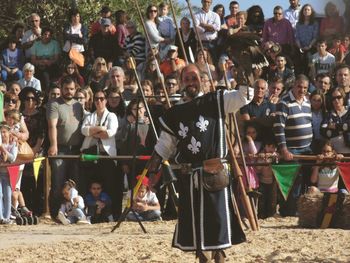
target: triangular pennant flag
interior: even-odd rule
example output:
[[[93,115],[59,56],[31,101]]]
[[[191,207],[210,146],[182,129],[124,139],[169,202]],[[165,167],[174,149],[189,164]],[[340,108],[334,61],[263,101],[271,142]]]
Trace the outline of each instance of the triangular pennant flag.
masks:
[[[272,165],[272,170],[284,199],[287,200],[289,194],[294,184],[295,179],[298,174],[300,168],[300,164],[279,164],[277,165]]]
[[[44,159],[42,158],[38,158],[34,160],[33,163],[33,167],[35,182],[37,183],[39,172],[42,160]]]
[[[345,185],[348,191],[350,191],[350,162],[336,162],[340,174],[343,179]]]
[[[11,187],[13,192],[15,190],[18,177],[19,173],[20,166],[19,165],[16,165],[12,166],[7,166],[7,168],[9,176]]]

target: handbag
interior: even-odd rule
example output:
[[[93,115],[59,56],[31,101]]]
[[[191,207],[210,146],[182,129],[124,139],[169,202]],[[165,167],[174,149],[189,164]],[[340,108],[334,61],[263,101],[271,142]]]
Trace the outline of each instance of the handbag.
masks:
[[[84,58],[83,54],[82,54],[74,48],[71,48],[69,52],[69,58],[76,64],[81,67],[83,67],[85,62],[85,58]]]
[[[30,160],[34,158],[34,153],[32,149],[29,144],[25,141],[18,141],[18,152],[16,161],[17,160]]]
[[[219,158],[214,158],[216,159],[211,159],[203,161],[203,177],[202,184],[204,188],[208,191],[212,192],[221,190],[225,188],[229,185],[229,176],[228,171],[225,167],[221,159]]]

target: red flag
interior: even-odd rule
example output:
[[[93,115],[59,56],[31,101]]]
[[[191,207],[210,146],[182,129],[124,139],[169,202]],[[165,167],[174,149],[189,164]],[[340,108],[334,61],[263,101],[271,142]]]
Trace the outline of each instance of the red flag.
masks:
[[[343,179],[345,185],[348,191],[350,191],[350,162],[336,162],[337,165],[341,176]]]
[[[7,166],[7,168],[9,176],[11,187],[13,192],[15,189],[19,173],[20,166],[18,165],[14,165],[16,166]]]

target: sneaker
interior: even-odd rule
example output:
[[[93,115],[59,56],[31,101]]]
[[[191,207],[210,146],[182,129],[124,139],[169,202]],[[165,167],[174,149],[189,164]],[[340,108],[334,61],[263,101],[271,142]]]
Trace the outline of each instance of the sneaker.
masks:
[[[67,225],[71,223],[69,219],[67,219],[62,211],[59,211],[58,216],[57,214],[57,218],[63,225]]]
[[[14,222],[10,219],[3,219],[1,222],[1,224],[8,225],[14,224]]]
[[[77,221],[77,224],[82,225],[87,224],[91,224],[88,220],[84,218],[85,219],[81,219]]]
[[[114,222],[114,219],[112,215],[110,215],[106,218],[108,218],[108,222]]]

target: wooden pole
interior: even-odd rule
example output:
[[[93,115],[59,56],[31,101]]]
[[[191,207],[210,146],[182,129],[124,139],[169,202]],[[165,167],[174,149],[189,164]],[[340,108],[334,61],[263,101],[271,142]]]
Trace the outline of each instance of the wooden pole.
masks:
[[[242,178],[243,176],[242,172],[235,157],[234,152],[232,147],[232,143],[230,139],[230,136],[226,133],[227,144],[228,144],[230,154],[231,158],[231,163],[234,170],[237,178],[238,180],[238,186],[242,197],[242,201],[245,212],[250,224],[251,228],[253,231],[257,231],[258,229],[257,223],[254,217],[253,211],[252,208],[251,203],[245,189]]]
[[[172,0],[169,0],[169,4],[172,11],[172,14],[175,25],[176,31],[179,38],[181,49],[183,53],[186,64],[186,65],[188,64],[188,60],[185,48],[184,47],[183,39],[180,31],[178,25],[176,17],[175,10],[173,5]]]
[[[47,158],[45,159],[44,178],[44,207],[43,216],[46,218],[51,218],[50,214],[49,205],[49,195],[51,187],[51,168],[49,162],[49,158]]]

